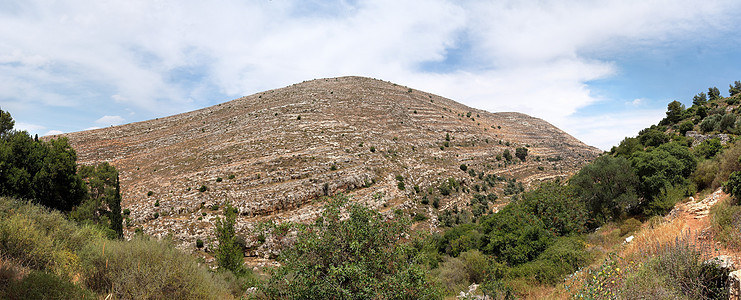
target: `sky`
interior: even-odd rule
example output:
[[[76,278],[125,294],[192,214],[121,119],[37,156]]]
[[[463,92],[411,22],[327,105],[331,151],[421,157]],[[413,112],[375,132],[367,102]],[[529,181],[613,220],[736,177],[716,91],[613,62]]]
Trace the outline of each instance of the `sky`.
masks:
[[[729,84],[741,79],[741,27],[737,17],[741,1],[683,0],[533,0],[499,1],[437,0],[413,1],[387,0],[360,1],[264,0],[255,1],[135,0],[106,1],[0,0],[0,109],[11,112],[17,128],[39,136],[111,126],[157,118],[210,106],[248,95],[312,79],[354,75],[382,79],[442,96],[489,112],[516,111],[544,119],[586,143],[605,150],[664,118],[667,104],[676,99],[689,107],[694,95],[716,85],[726,97]]]

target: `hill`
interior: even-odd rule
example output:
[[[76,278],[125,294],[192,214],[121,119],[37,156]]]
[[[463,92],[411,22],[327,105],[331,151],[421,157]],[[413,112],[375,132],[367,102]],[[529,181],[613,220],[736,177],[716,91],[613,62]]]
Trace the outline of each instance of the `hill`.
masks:
[[[80,164],[91,164],[108,161],[120,171],[122,208],[130,210],[125,231],[130,234],[137,228],[156,236],[171,234],[185,245],[194,245],[197,238],[206,240],[212,235],[212,218],[222,214],[219,210],[227,201],[239,209],[238,230],[244,231],[265,220],[306,222],[318,216],[322,196],[346,193],[357,201],[384,212],[397,208],[430,215],[429,226],[436,226],[436,211],[464,207],[474,193],[487,193],[500,200],[486,207],[495,210],[513,194],[538,181],[566,177],[596,157],[602,151],[586,145],[543,120],[518,113],[492,113],[471,108],[445,98],[384,81],[358,77],[343,77],[309,81],[252,95],[199,110],[163,118],[101,129],[65,134],[77,152]],[[524,161],[514,157],[518,148],[528,149]]]

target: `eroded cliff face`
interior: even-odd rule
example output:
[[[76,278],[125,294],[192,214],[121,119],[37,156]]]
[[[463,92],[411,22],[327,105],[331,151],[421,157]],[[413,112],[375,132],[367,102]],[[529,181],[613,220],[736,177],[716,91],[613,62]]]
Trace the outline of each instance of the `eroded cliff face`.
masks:
[[[127,236],[137,227],[154,236],[170,235],[185,248],[194,249],[196,239],[209,240],[213,232],[213,218],[221,215],[221,208],[227,201],[239,209],[238,231],[245,233],[261,221],[272,220],[278,223],[286,221],[309,222],[319,215],[323,196],[345,193],[357,201],[384,212],[400,207],[428,211],[434,216],[436,209],[421,203],[420,198],[440,198],[439,210],[465,205],[470,199],[473,187],[486,174],[515,178],[526,186],[538,181],[568,176],[602,152],[586,145],[543,120],[518,113],[491,113],[474,109],[438,96],[379,80],[357,77],[314,80],[256,94],[199,110],[159,119],[95,130],[66,134],[78,154],[79,162],[85,164],[109,161],[121,172],[122,206],[131,210]],[[528,148],[528,156],[524,162],[509,163],[495,158],[508,149],[514,158],[517,147]],[[439,194],[438,187],[451,177],[461,183],[463,191],[447,196]],[[501,187],[493,187],[487,193],[496,193],[507,202]],[[404,190],[398,188],[398,175],[403,176]],[[465,164],[470,171],[461,171],[460,164]],[[435,227],[435,217],[426,222]],[[207,191],[198,191],[204,185]]]

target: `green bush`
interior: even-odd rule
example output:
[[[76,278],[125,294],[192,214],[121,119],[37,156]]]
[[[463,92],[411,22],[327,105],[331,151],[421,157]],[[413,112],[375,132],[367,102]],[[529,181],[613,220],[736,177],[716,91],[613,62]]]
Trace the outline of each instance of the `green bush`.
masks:
[[[211,273],[199,266],[191,256],[185,255],[174,247],[170,242],[152,240],[142,237],[136,237],[130,241],[98,241],[87,246],[80,255],[86,270],[83,277],[83,282],[94,291],[101,294],[111,294],[118,299],[144,299],[155,298],[178,299],[219,299],[225,297],[229,297],[229,293],[224,286],[216,281]]]
[[[625,220],[620,226],[620,236],[624,236],[628,234],[638,230],[642,225],[642,223],[638,220],[634,218],[632,218]]]
[[[200,191],[198,192],[203,192],[207,191],[208,188],[204,185],[201,185],[198,190]]]
[[[283,250],[279,258],[281,266],[271,271],[272,277],[259,289],[268,298],[314,299],[327,298],[360,299],[398,298],[417,299],[439,298],[439,292],[434,284],[428,281],[426,273],[420,264],[417,250],[409,243],[402,241],[402,237],[409,230],[408,221],[402,214],[398,214],[390,221],[377,212],[358,205],[347,205],[348,199],[340,196],[328,204],[319,219],[312,225],[300,230],[296,244],[292,247]],[[341,210],[349,211],[349,218],[341,218]]]
[[[5,284],[0,284],[0,298],[5,299],[12,300],[16,299],[20,300],[25,299],[93,299],[97,296],[90,291],[54,274],[36,270],[32,270],[31,272],[19,279],[13,278]],[[16,277],[21,274],[15,274]]]

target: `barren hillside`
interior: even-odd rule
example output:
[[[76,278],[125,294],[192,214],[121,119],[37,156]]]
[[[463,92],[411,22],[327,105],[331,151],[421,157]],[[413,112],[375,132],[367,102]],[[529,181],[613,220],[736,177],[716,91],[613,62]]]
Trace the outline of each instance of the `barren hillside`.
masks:
[[[211,210],[228,201],[240,209],[239,230],[246,230],[262,219],[306,221],[315,217],[320,197],[343,192],[355,199],[385,212],[393,208],[422,209],[435,216],[433,205],[421,203],[421,199],[440,198],[439,210],[465,205],[484,176],[491,174],[524,182],[526,187],[534,181],[566,176],[597,156],[600,151],[581,142],[543,120],[518,113],[491,113],[470,108],[448,99],[388,82],[361,77],[343,77],[314,80],[256,94],[199,110],[159,119],[88,131],[65,134],[77,151],[79,162],[86,164],[109,161],[121,171],[122,206],[131,210],[128,233],[138,227],[153,235],[172,234],[185,245],[210,235],[212,218],[221,214],[220,209]],[[513,157],[517,147],[528,148],[527,161],[496,159],[508,148]],[[438,188],[450,178],[460,181],[461,192],[442,196]],[[503,185],[487,190],[505,200]],[[397,176],[403,177],[404,189],[400,189]],[[461,164],[467,165],[467,171],[462,171]]]

